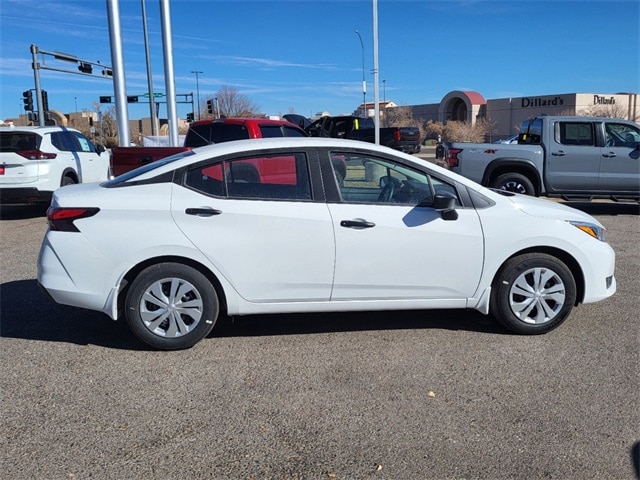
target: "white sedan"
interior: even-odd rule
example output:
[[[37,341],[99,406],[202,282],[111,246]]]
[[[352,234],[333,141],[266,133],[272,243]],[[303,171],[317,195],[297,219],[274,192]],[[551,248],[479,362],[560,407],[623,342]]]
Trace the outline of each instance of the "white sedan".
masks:
[[[38,281],[56,302],[103,312],[114,319],[125,317],[134,334],[153,348],[171,350],[191,347],[210,333],[219,315],[421,309],[474,309],[494,317],[511,331],[526,334],[545,333],[562,323],[575,305],[603,300],[615,293],[614,252],[604,240],[604,229],[598,221],[583,212],[546,200],[491,190],[418,158],[366,143],[331,139],[292,138],[239,141],[209,146],[157,161],[102,184],[74,185],[56,190],[48,214],[49,225],[38,260]]]

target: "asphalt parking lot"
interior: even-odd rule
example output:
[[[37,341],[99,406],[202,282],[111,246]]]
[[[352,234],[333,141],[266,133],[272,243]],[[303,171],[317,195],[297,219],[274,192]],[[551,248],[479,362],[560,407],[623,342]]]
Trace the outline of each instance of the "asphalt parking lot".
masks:
[[[126,326],[97,313],[53,304],[36,287],[36,258],[46,225],[42,209],[21,207],[0,208],[0,347],[1,376],[0,470],[3,478],[74,479],[94,478],[143,479],[455,479],[613,479],[638,478],[640,447],[639,317],[640,305],[640,218],[637,204],[569,203],[596,216],[607,228],[608,241],[616,251],[618,292],[607,301],[578,307],[560,328],[544,336],[524,337],[509,334],[490,319],[474,312],[447,311],[263,316],[221,320],[209,337],[188,351],[151,352],[133,338]]]

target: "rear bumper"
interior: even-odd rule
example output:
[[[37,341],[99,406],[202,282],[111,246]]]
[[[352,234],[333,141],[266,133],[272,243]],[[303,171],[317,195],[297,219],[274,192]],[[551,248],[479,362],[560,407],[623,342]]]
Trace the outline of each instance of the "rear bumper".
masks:
[[[30,204],[51,203],[52,193],[51,191],[41,191],[36,188],[30,187],[20,187],[14,188],[0,187],[0,204],[6,205],[13,204]]]

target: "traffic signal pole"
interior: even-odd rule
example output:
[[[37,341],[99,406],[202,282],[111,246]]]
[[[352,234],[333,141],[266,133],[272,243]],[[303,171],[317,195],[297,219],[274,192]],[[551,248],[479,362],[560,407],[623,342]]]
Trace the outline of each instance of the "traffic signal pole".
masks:
[[[32,44],[30,48],[32,55],[32,66],[34,73],[34,80],[36,95],[36,102],[38,114],[38,122],[40,126],[45,126],[45,117],[44,112],[42,107],[43,105],[41,84],[40,81],[40,72],[38,60],[38,47]]]

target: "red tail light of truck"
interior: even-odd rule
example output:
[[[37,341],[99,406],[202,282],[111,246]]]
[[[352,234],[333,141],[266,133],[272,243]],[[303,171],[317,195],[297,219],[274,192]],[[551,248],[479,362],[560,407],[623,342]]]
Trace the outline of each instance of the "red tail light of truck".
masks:
[[[449,168],[453,168],[458,166],[459,162],[459,160],[457,156],[463,149],[453,148],[449,148],[447,152],[447,161]]]

